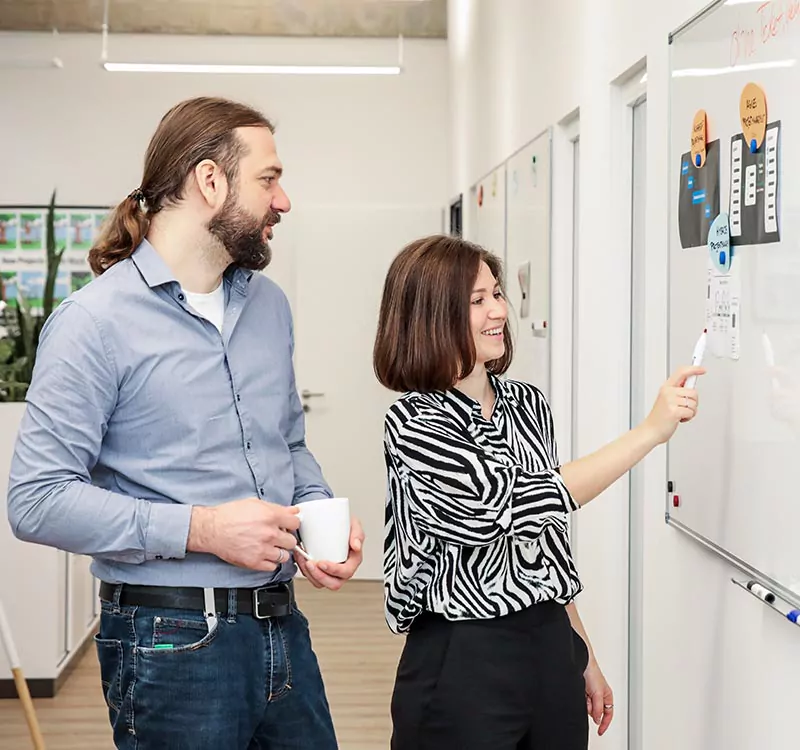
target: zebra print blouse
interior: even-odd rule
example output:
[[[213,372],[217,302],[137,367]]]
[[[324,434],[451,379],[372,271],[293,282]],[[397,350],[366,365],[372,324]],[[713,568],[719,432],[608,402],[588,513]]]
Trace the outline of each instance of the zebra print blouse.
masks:
[[[407,393],[392,405],[386,415],[384,447],[388,476],[384,546],[384,580],[386,620],[394,633],[407,633],[415,617],[425,610],[439,613],[451,620],[492,618],[515,612],[547,599],[567,604],[582,588],[572,559],[568,536],[568,513],[578,508],[560,477],[551,411],[542,393],[532,385],[490,376],[497,397],[491,421],[482,416],[480,404],[461,392]]]

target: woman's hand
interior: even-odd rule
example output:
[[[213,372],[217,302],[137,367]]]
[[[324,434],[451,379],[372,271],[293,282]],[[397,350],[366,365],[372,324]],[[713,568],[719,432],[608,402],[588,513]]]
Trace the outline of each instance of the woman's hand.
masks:
[[[659,394],[649,415],[645,420],[645,424],[652,433],[657,443],[667,442],[673,435],[679,423],[691,421],[696,414],[698,403],[698,394],[696,388],[685,388],[685,382],[692,375],[701,376],[707,371],[701,367],[682,367],[675,371],[659,390]]]
[[[598,735],[602,736],[612,721],[614,708],[613,693],[596,661],[592,658],[584,673],[587,712],[598,726]]]

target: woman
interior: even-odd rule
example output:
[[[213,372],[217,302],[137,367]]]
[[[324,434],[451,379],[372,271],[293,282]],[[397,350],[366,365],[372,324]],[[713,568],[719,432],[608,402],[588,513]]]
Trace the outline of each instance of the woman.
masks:
[[[433,236],[412,243],[395,258],[385,282],[374,354],[375,371],[382,385],[405,394],[387,411],[384,449],[389,479],[384,565],[387,622],[395,633],[408,633],[392,696],[393,750],[584,750],[588,742],[587,709],[603,734],[613,717],[613,695],[600,671],[572,599],[582,589],[568,545],[568,514],[593,499],[697,413],[697,391],[682,387],[689,374],[705,372],[700,368],[682,368],[661,389],[650,415],[640,426],[591,455],[559,467],[551,411],[542,393],[532,385],[499,378],[511,365],[512,353],[500,261],[482,248],[456,238]]]

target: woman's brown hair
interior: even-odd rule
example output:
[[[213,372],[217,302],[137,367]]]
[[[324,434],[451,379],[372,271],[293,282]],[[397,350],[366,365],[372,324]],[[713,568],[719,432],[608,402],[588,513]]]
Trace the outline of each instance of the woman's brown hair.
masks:
[[[197,164],[206,159],[213,160],[223,171],[229,182],[235,185],[239,161],[244,155],[244,146],[234,131],[239,127],[266,127],[274,133],[274,125],[259,112],[246,105],[220,98],[200,97],[181,102],[166,113],[155,131],[146,153],[142,182],[114,210],[104,225],[96,242],[89,252],[88,262],[95,274],[99,275],[116,263],[131,256],[146,235],[151,217],[164,208],[181,200],[187,177]]]
[[[373,355],[373,365],[378,380],[390,390],[427,392],[448,390],[472,372],[476,362],[476,352],[470,325],[470,298],[483,261],[503,288],[502,261],[482,247],[459,238],[439,234],[414,241],[403,249],[393,261],[385,282]],[[506,372],[512,361],[513,347],[507,321],[504,328],[505,353],[500,359],[485,363],[487,371],[499,375]]]

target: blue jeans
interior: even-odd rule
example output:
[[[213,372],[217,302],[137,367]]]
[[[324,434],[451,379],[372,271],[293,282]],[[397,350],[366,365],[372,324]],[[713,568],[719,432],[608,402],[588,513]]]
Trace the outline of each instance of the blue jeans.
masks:
[[[263,620],[236,613],[236,601],[232,598],[227,613],[220,613],[216,629],[211,634],[201,611],[121,606],[102,600],[100,632],[95,638],[103,687],[116,747],[127,750],[334,750],[338,747],[318,663],[312,648],[307,620],[295,606],[291,615]]]

